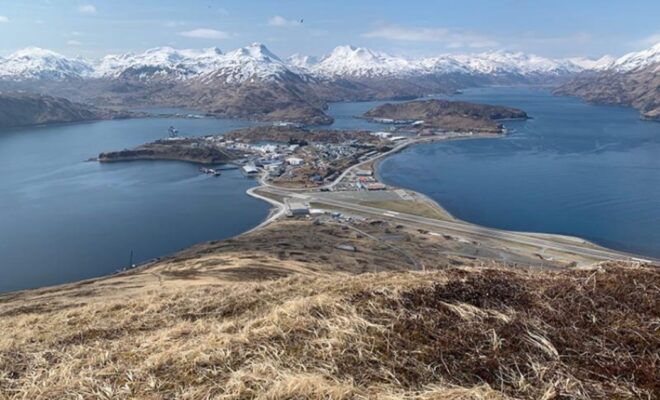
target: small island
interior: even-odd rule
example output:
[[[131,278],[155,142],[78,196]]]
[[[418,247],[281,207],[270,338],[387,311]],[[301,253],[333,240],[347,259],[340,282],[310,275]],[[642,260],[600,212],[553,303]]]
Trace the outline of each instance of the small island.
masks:
[[[409,129],[413,129],[420,133],[435,133],[439,131],[468,132],[487,134],[500,134],[504,132],[504,126],[498,121],[512,119],[528,119],[527,112],[514,108],[456,101],[440,100],[432,100],[422,100],[399,103],[387,103],[372,109],[362,116],[367,119],[374,122],[394,124]]]

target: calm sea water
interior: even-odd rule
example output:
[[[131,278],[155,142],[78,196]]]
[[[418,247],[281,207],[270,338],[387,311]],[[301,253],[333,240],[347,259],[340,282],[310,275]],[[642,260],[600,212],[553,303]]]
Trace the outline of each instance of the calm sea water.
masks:
[[[176,162],[139,162],[104,164],[83,161],[103,151],[131,147],[165,136],[170,125],[175,125],[183,135],[198,135],[223,132],[248,125],[248,122],[208,119],[159,119],[155,118],[75,124],[12,130],[0,133],[0,292],[67,282],[107,274],[128,265],[132,249],[135,263],[165,255],[199,242],[225,238],[241,233],[260,223],[268,214],[268,205],[245,194],[245,190],[254,185],[254,181],[246,179],[237,171],[226,171],[218,178],[201,175],[195,165]]]
[[[199,174],[195,165],[176,162],[139,162],[104,164],[83,161],[103,151],[131,147],[165,136],[170,125],[176,126],[184,136],[218,133],[250,125],[248,121],[153,118],[40,127],[0,132],[0,292],[73,281],[110,273],[127,265],[132,249],[135,263],[165,255],[195,243],[230,237],[252,228],[267,216],[268,205],[244,194],[255,182],[242,177],[238,171],[226,171],[217,179]],[[467,91],[456,99],[519,107],[530,113],[532,120],[506,122],[512,134],[502,139],[458,141],[420,145],[384,160],[379,173],[386,182],[420,191],[434,198],[459,218],[479,224],[513,230],[560,233],[583,237],[610,247],[660,258],[660,124],[641,121],[634,109],[588,105],[577,99],[551,96],[547,91],[528,89],[492,88]],[[332,104],[328,112],[336,118],[333,129],[388,129],[386,125],[372,124],[354,117],[383,102]]]
[[[467,91],[455,99],[520,107],[534,118],[527,121],[512,121],[505,124],[512,132],[509,136],[499,139],[456,141],[415,146],[389,158],[382,163],[380,173],[385,182],[425,193],[440,203],[458,218],[487,226],[513,230],[556,233],[579,236],[608,247],[660,258],[660,123],[640,120],[636,110],[629,108],[590,105],[574,98],[552,96],[548,91],[530,89],[488,88]]]

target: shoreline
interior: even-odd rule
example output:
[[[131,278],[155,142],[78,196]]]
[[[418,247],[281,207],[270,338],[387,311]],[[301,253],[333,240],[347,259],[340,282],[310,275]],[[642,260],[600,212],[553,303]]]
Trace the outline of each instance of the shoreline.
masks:
[[[380,164],[386,157],[400,152],[414,145],[421,145],[432,142],[440,141],[482,139],[499,139],[507,135],[506,129],[502,134],[474,134],[469,136],[453,137],[426,137],[402,144],[387,152],[379,154],[372,158],[348,167],[331,185],[332,186],[343,179],[347,172],[369,163],[376,177],[380,178],[379,171]],[[539,232],[519,232],[478,225],[457,218],[445,209],[441,204],[422,193],[406,188],[399,188],[416,194],[426,202],[443,211],[451,220],[481,227],[487,229],[497,229],[504,232],[517,233],[544,238],[563,239],[577,244],[594,246],[623,254],[626,252],[604,247],[597,244],[576,236]],[[271,205],[270,211],[267,217],[257,225],[248,230],[225,240],[243,236],[263,228],[281,218],[286,208],[285,204],[254,192],[260,189],[271,187],[259,179],[258,184],[246,191],[247,195],[266,202]],[[82,281],[96,280],[119,275],[140,269],[144,269],[169,257],[205,242],[201,242],[191,246],[138,263],[135,267],[83,280]],[[53,287],[49,285],[0,293],[0,296],[10,295],[14,293]],[[634,260],[657,262],[654,258],[636,254],[627,254]],[[310,191],[310,188],[286,188],[290,192]],[[76,280],[54,286],[66,285],[81,281]],[[85,121],[89,123],[96,121]]]
[[[414,194],[432,206],[440,210],[448,216],[450,220],[458,223],[465,224],[488,230],[498,231],[510,234],[534,237],[546,240],[554,240],[563,241],[578,246],[582,246],[600,249],[625,256],[632,260],[651,263],[660,261],[652,257],[631,253],[603,246],[581,237],[547,232],[517,231],[481,225],[457,218],[438,202],[423,193],[407,188],[390,185],[386,185],[395,189],[400,189]],[[381,153],[372,158],[353,165],[348,168],[334,181],[327,185],[320,186],[315,189],[331,188],[341,181],[352,170],[368,164],[374,175],[381,181],[378,169],[380,163],[390,156],[400,152],[412,146],[422,145],[434,142],[466,140],[500,139],[507,135],[506,128],[502,134],[474,134],[469,136],[447,137],[427,137],[410,142],[404,143],[385,153]],[[268,188],[275,188],[292,193],[310,191],[310,188],[284,188],[267,184],[259,176],[259,185],[246,191],[248,195],[267,202],[274,206],[268,218],[256,227],[237,236],[241,236],[262,228],[276,220],[275,215],[281,216],[286,205],[253,192],[257,190]]]

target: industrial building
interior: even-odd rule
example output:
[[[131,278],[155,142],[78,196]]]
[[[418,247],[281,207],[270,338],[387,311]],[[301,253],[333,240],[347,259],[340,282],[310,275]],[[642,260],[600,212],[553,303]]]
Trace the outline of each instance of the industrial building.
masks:
[[[292,201],[287,204],[288,210],[289,215],[294,216],[303,216],[308,215],[310,214],[310,210],[308,205],[304,202]]]

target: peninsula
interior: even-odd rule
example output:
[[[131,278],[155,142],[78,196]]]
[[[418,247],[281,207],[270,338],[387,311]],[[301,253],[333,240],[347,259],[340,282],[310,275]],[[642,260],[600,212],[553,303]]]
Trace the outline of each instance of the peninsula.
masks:
[[[0,128],[6,128],[48,124],[90,121],[94,120],[128,118],[132,113],[108,110],[70,101],[66,99],[57,97],[26,93],[0,93]]]
[[[56,398],[103,391],[105,397],[130,398],[208,397],[229,399],[264,398],[396,399],[467,398],[533,399],[556,394],[575,398],[650,397],[657,387],[654,350],[659,344],[651,321],[658,319],[660,275],[652,263],[571,237],[500,231],[456,220],[422,194],[378,183],[374,168],[378,160],[409,145],[430,141],[476,137],[469,132],[434,130],[432,135],[351,131],[316,131],[294,126],[265,126],[198,138],[167,138],[137,148],[133,153],[105,153],[98,160],[167,158],[206,163],[246,157],[262,183],[248,193],[273,205],[273,213],[260,227],[233,239],[203,243],[168,257],[129,267],[115,275],[61,286],[0,295],[0,321],[10,334],[0,339],[0,391],[11,396]],[[342,160],[347,162],[325,177],[319,172]],[[311,167],[316,174],[301,173]]]

